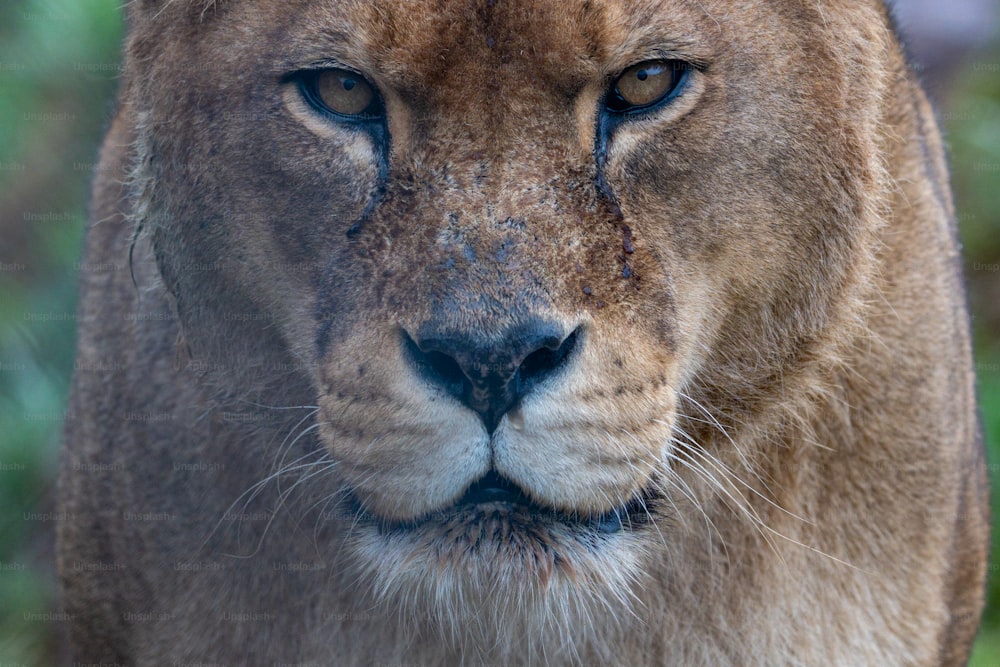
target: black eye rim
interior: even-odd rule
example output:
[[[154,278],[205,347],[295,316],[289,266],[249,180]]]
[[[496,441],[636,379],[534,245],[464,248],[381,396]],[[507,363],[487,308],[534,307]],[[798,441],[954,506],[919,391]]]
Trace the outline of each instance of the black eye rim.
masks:
[[[613,79],[602,102],[605,113],[621,118],[632,116],[640,116],[664,106],[675,99],[683,93],[689,83],[693,70],[697,68],[690,63],[677,59],[661,58],[638,62],[626,68]],[[618,91],[618,83],[626,72],[645,65],[668,65],[673,74],[672,84],[658,99],[643,105],[633,105],[623,98]]]
[[[368,78],[357,72],[340,67],[327,67],[307,70],[295,73],[293,77],[303,98],[314,110],[339,122],[359,124],[385,123],[385,106],[379,90]],[[373,93],[372,101],[365,110],[357,114],[344,114],[329,107],[322,99],[318,90],[319,76],[329,72],[345,73],[357,78],[370,87]]]

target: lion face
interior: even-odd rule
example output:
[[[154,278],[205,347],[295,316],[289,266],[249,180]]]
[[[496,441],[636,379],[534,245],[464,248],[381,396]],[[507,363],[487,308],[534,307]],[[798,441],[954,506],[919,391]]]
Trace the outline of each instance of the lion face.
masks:
[[[522,594],[589,583],[625,591],[642,570],[642,555],[670,542],[668,514],[700,460],[680,455],[680,433],[712,432],[697,425],[712,420],[734,437],[751,414],[766,407],[781,383],[820,356],[825,333],[851,296],[878,179],[877,147],[869,129],[865,50],[832,49],[815,35],[830,26],[808,4],[657,1],[347,2],[261,1],[171,4],[136,30],[130,47],[140,73],[142,175],[152,184],[142,196],[159,264],[195,349],[237,348],[252,337],[309,363],[321,441],[337,464],[354,552],[382,589],[430,587],[446,578],[469,599],[514,579]],[[845,44],[869,38],[860,8],[856,25],[839,25]],[[218,326],[223,300],[257,314]],[[183,269],[192,263],[220,267],[210,277]],[[183,116],[191,125],[151,132]],[[700,448],[723,447],[706,434]]]

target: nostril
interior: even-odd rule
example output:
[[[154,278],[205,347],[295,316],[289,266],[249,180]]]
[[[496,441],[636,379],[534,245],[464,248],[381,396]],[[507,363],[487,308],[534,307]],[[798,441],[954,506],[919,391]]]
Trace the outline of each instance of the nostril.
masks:
[[[404,330],[404,344],[411,363],[417,369],[418,373],[432,384],[441,387],[454,397],[461,399],[466,394],[469,381],[458,362],[447,354],[433,350],[425,352]]]
[[[461,392],[464,385],[467,381],[466,377],[458,363],[454,359],[443,353],[434,351],[426,354],[425,356],[431,371],[437,375],[440,380],[450,387],[454,387],[457,391]]]
[[[532,386],[539,383],[561,366],[576,346],[579,328],[560,342],[556,339],[551,340],[543,347],[534,351],[525,358],[518,369],[519,377],[522,388],[525,392]]]

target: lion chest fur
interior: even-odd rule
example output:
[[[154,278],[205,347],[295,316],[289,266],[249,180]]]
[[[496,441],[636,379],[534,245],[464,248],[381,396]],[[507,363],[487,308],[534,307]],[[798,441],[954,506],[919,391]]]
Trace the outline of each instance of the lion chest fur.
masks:
[[[928,104],[910,75],[882,4],[860,1],[824,8],[798,1],[461,2],[142,0],[132,4],[120,106],[103,151],[84,265],[111,268],[131,254],[132,270],[83,273],[78,368],[74,379],[60,488],[59,560],[76,659],[84,663],[513,664],[963,664],[981,613],[988,526],[967,325],[942,148]],[[73,568],[77,562],[121,564],[121,568]]]

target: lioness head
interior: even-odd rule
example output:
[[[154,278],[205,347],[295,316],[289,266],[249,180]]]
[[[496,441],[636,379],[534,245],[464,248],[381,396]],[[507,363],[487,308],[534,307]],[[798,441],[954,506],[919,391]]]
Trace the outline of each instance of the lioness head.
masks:
[[[805,379],[830,359],[858,311],[883,196],[879,128],[892,39],[877,3],[854,2],[835,14],[808,2],[738,3],[717,0],[385,1],[248,0],[151,2],[139,2],[129,46],[140,159],[134,171],[138,224],[149,236],[193,355],[223,359],[231,377],[283,380],[291,358],[315,400],[319,438],[336,465],[331,483],[343,508],[348,552],[373,594],[447,617],[462,603],[524,624],[572,621],[628,602],[649,558],[672,548],[671,527],[700,496],[700,482],[749,471],[756,429],[804,391]],[[737,485],[716,488],[739,505]]]

